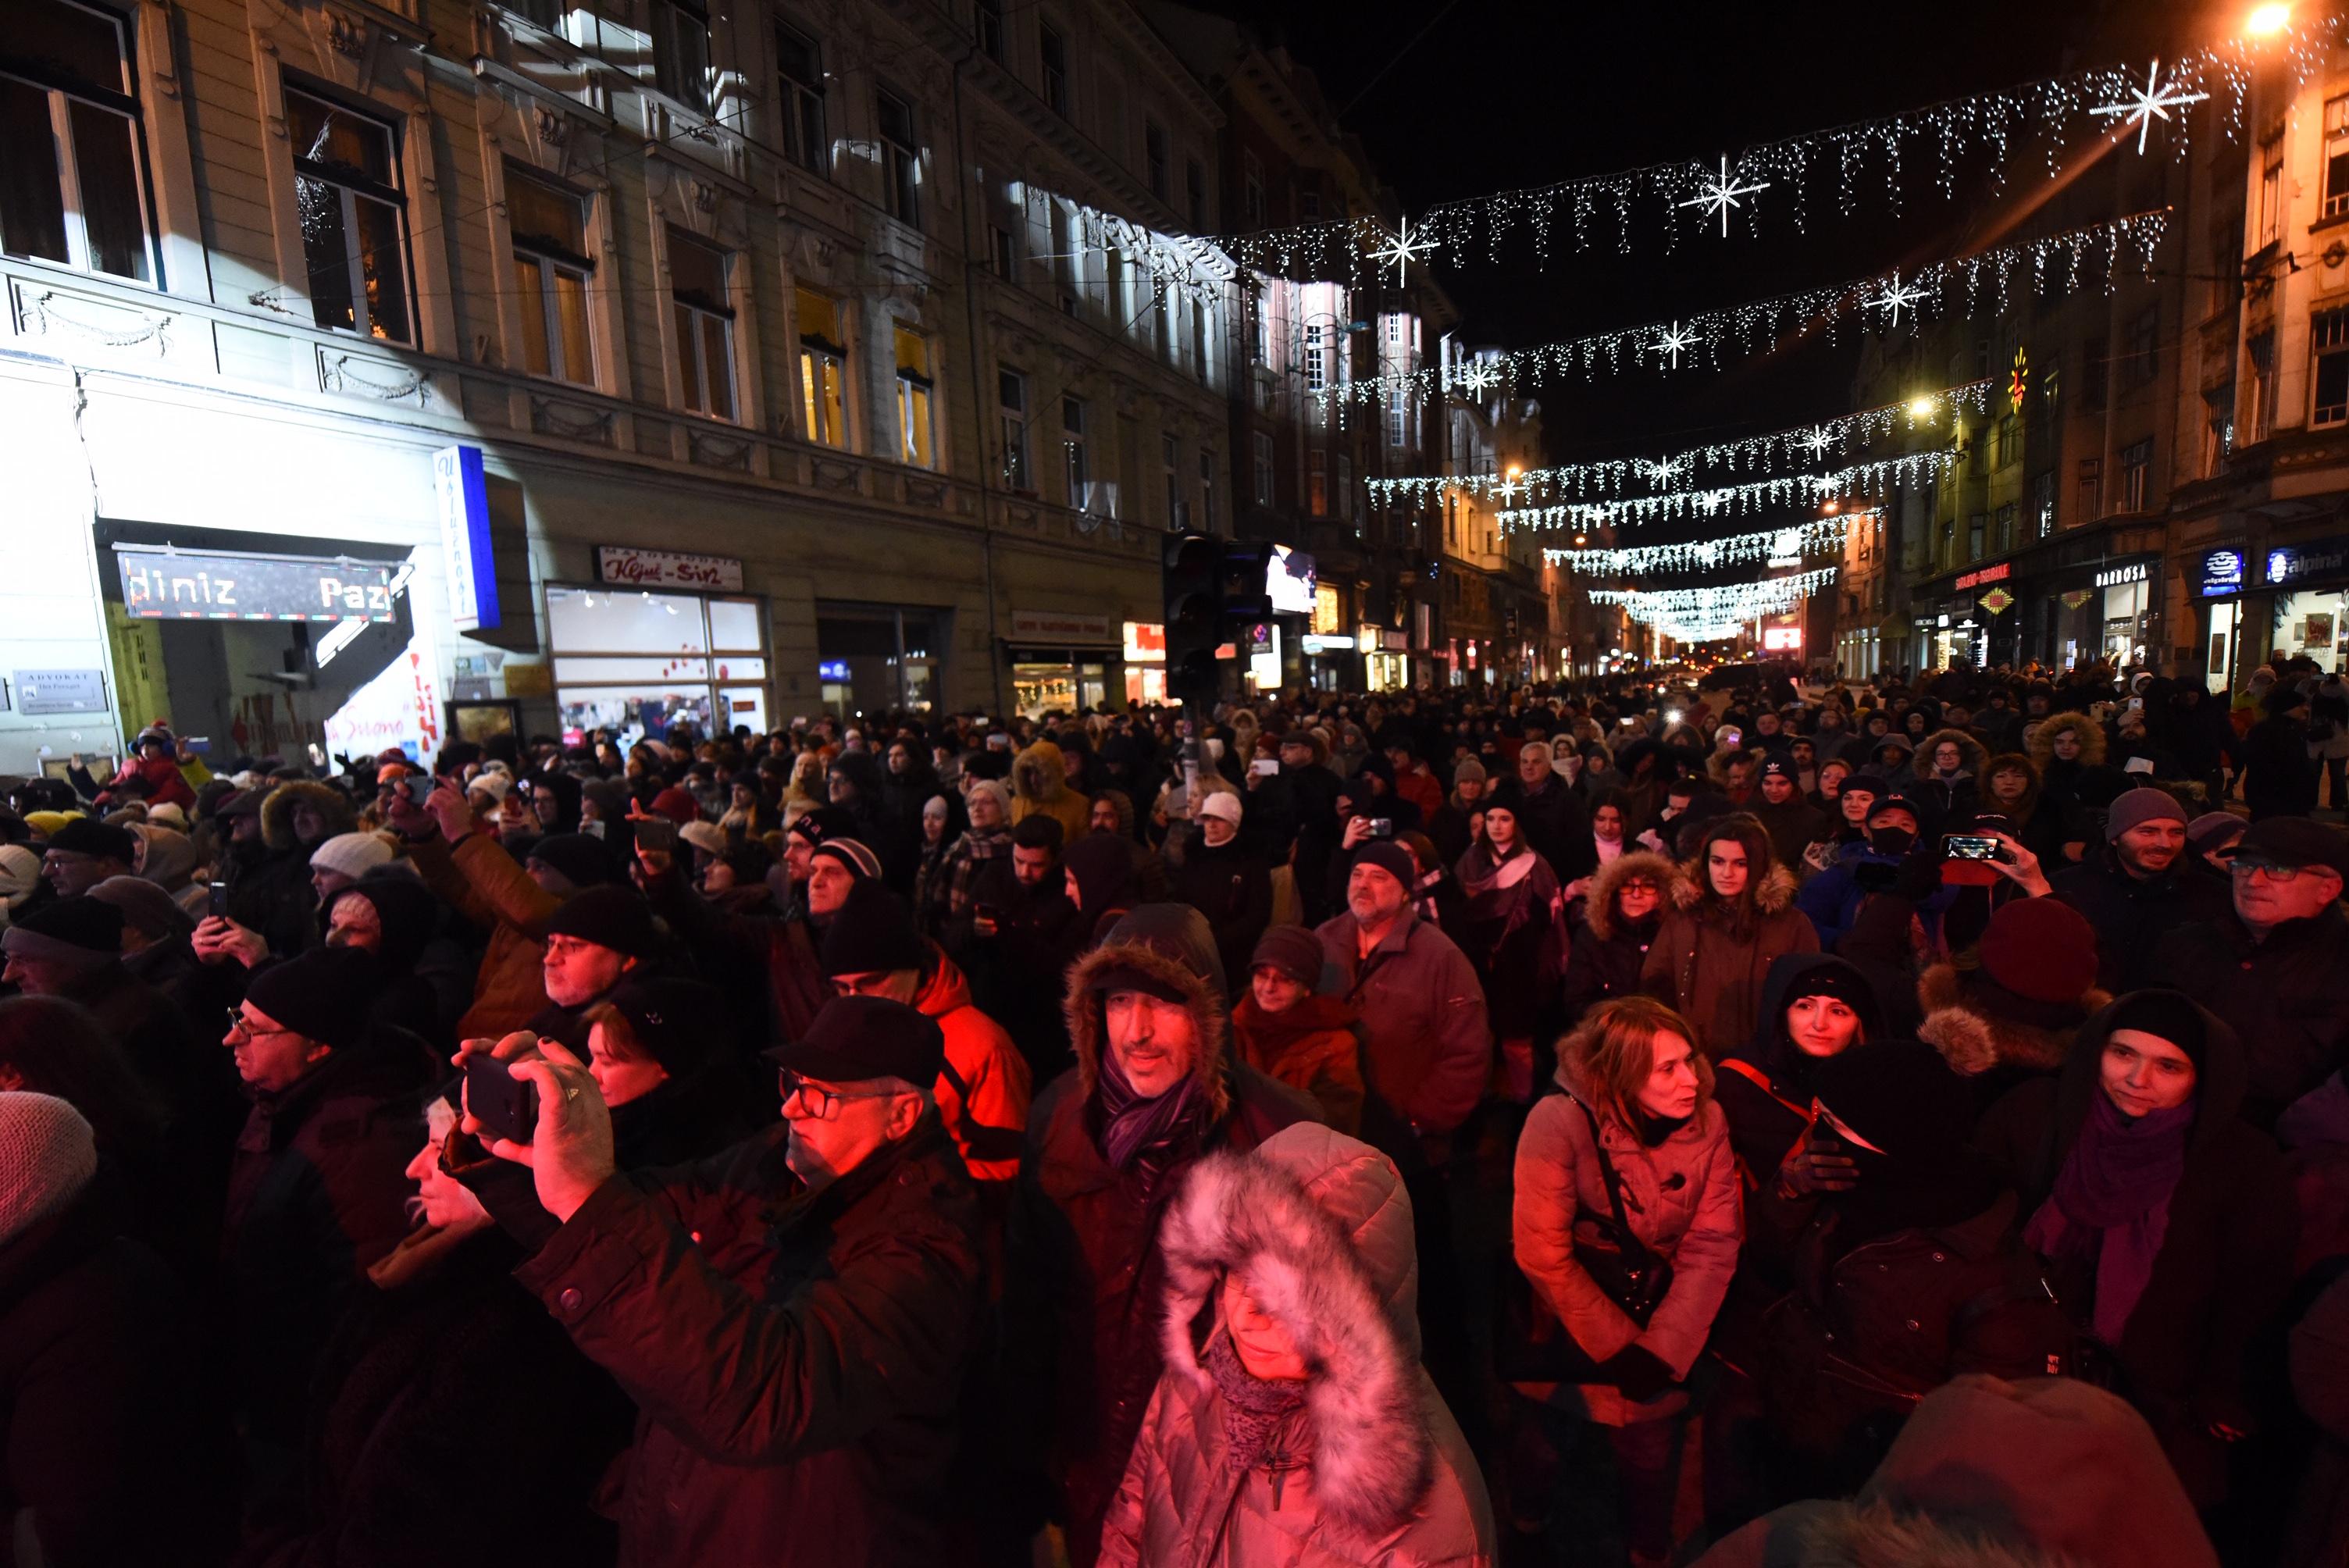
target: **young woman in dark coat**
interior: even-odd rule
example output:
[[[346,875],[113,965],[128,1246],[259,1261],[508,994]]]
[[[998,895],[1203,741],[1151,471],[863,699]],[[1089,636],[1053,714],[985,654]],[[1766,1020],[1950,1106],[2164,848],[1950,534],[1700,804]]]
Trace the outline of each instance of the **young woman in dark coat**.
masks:
[[[2279,1309],[2290,1284],[2296,1220],[2292,1194],[2273,1141],[2238,1119],[2249,1068],[2233,1030],[2181,992],[2147,989],[2112,1002],[2083,1028],[2059,1076],[2023,1084],[1986,1115],[1976,1141],[2009,1177],[2024,1202],[2024,1241],[2046,1259],[2056,1292],[2085,1332],[2106,1347],[2122,1378],[2117,1386],[2152,1423],[2190,1496],[2205,1510],[2227,1497],[2231,1449],[2257,1430],[2261,1420],[2247,1386],[2253,1344]]]
[[[1598,1002],[1638,992],[1640,971],[1661,923],[1664,894],[1677,873],[1677,866],[1663,855],[1644,851],[1622,854],[1594,873],[1582,916],[1573,924],[1562,988],[1563,1026],[1571,1028]]]

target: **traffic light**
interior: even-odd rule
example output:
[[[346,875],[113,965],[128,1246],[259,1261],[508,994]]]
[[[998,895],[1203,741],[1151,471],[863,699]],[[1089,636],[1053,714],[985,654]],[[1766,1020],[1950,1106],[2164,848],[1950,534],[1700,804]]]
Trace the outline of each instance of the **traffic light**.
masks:
[[[1194,532],[1172,536],[1166,541],[1163,576],[1168,695],[1186,706],[1211,707],[1222,689],[1216,651],[1221,645],[1237,642],[1249,624],[1268,619],[1271,613],[1265,578],[1271,553],[1270,545],[1241,543]]]

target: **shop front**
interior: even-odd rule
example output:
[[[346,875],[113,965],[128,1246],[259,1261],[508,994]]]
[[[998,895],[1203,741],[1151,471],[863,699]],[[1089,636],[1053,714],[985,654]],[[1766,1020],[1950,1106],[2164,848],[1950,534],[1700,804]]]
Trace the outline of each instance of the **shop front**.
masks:
[[[739,727],[759,736],[771,728],[766,603],[743,591],[743,565],[740,560],[603,545],[595,551],[595,584],[547,584],[547,626],[555,702],[564,741],[574,745],[599,729],[626,746],[688,721],[708,736],[727,733]]]
[[[1073,713],[1107,705],[1112,674],[1123,644],[1123,625],[1105,614],[1012,609],[1006,651],[1011,669],[1014,707],[1031,719],[1051,713]]]
[[[2349,652],[2349,636],[2344,636],[2344,598],[2349,598],[2349,536],[2335,536],[2299,544],[2272,546],[2264,552],[2264,576],[2274,593],[2272,651],[2281,657],[2306,656],[2329,674],[2343,670],[2344,652]]]
[[[951,613],[946,610],[858,602],[817,600],[815,609],[821,698],[826,709],[843,719],[869,712],[931,713],[939,702],[943,652],[950,644]]]
[[[2203,549],[2188,556],[2188,590],[2202,609],[2204,631],[2200,652],[2205,686],[2213,693],[2229,694],[2236,688],[2240,672],[2265,655],[2266,648],[2246,649],[2243,645],[2253,626],[2252,615],[2265,607],[2265,595],[2246,596],[2255,574],[2249,549],[2237,543]]]
[[[1123,622],[1125,699],[1129,706],[1163,706],[1166,701],[1166,661],[1165,631],[1164,624]]]
[[[1413,686],[1409,634],[1402,631],[1366,625],[1358,628],[1357,646],[1363,662],[1366,692],[1409,691]]]

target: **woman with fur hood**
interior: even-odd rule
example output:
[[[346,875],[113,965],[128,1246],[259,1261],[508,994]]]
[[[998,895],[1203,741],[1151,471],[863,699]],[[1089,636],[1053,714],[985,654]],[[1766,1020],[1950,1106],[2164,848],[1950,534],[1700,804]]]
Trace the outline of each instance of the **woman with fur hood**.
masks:
[[[1413,1215],[1399,1171],[1384,1155],[1331,1129],[1303,1123],[1277,1133],[1247,1155],[1222,1151],[1200,1161],[1170,1208],[1161,1233],[1167,1279],[1164,1328],[1165,1363],[1104,1529],[1102,1563],[1157,1568],[1229,1563],[1266,1568],[1339,1568],[1347,1564],[1482,1568],[1495,1561],[1490,1508],[1474,1455],[1419,1360]]]
[[[1564,1021],[1570,1028],[1596,1004],[1639,991],[1641,969],[1661,922],[1665,893],[1677,877],[1677,869],[1668,858],[1646,851],[1620,854],[1595,872],[1580,915],[1571,930],[1561,997]]]
[[[1667,890],[1668,910],[1641,968],[1640,987],[1691,1021],[1701,1050],[1713,1058],[1745,1042],[1754,1034],[1764,977],[1773,960],[1785,953],[1819,951],[1818,936],[1810,920],[1795,907],[1796,879],[1775,860],[1767,833],[1753,816],[1740,812],[1723,816],[1704,826],[1692,858],[1680,868]]]
[[[1926,969],[1916,984],[1922,1020],[1917,1037],[1936,1048],[1953,1071],[1971,1083],[1978,1113],[2023,1082],[2052,1075],[2062,1066],[2078,1028],[2112,997],[2096,986],[2097,959],[2095,933],[2079,912],[2054,898],[2026,898],[1999,905],[1973,946]]]
[[[2027,739],[2028,753],[2040,772],[2042,791],[2062,805],[2077,809],[2081,804],[2078,793],[2082,774],[2105,763],[2107,738],[2103,726],[2084,713],[2073,711],[2052,715],[2039,724]]]
[[[1945,727],[1927,736],[1910,764],[1915,781],[1908,791],[1931,818],[1931,831],[1967,820],[1977,810],[1977,778],[1988,754],[1979,741],[1963,730]]]
[[[1560,1045],[1556,1092],[1537,1102],[1527,1120],[1516,1153],[1512,1248],[1539,1310],[1555,1318],[1600,1376],[1588,1384],[1516,1384],[1519,1392],[1551,1408],[1609,1429],[1621,1477],[1623,1523],[1635,1566],[1668,1561],[1672,1543],[1673,1459],[1688,1395],[1681,1386],[1702,1351],[1736,1264],[1743,1230],[1738,1177],[1725,1118],[1713,1099],[1714,1075],[1682,1017],[1647,996],[1604,1003]],[[1613,1216],[1619,1212],[1639,1243],[1670,1264],[1669,1283],[1642,1322],[1610,1295],[1584,1257],[1615,1247]],[[1539,1511],[1538,1471],[1531,1465],[1513,1481],[1519,1513]]]
[[[2013,835],[2045,865],[2060,868],[2084,857],[2091,841],[2091,830],[2077,808],[2049,796],[2043,789],[2038,766],[2023,753],[2010,752],[1992,757],[1984,766],[1976,807],[1978,814],[2001,816],[2013,825]]]
[[[1010,822],[1014,826],[1031,815],[1048,815],[1061,822],[1066,842],[1072,842],[1090,830],[1091,799],[1067,786],[1067,760],[1057,743],[1040,738],[1015,756],[1011,769],[1013,797]]]

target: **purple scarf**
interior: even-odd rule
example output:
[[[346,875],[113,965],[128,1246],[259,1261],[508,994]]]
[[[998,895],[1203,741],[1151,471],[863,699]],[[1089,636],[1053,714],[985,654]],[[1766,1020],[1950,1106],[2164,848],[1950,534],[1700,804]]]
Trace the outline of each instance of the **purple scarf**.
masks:
[[[1226,1333],[1216,1333],[1208,1346],[1204,1363],[1222,1397],[1230,1470],[1241,1473],[1263,1465],[1275,1470],[1294,1468],[1304,1457],[1299,1454],[1272,1452],[1276,1439],[1291,1415],[1304,1406],[1308,1384],[1300,1381],[1257,1379],[1245,1368]]]
[[[1146,1188],[1154,1186],[1169,1153],[1206,1105],[1196,1073],[1186,1075],[1181,1086],[1153,1098],[1143,1098],[1123,1074],[1113,1049],[1102,1043],[1097,1093],[1100,1120],[1098,1143],[1110,1166],[1122,1172],[1140,1165]]]
[[[2081,1262],[2092,1267],[2095,1277],[2092,1331],[2106,1344],[2116,1346],[2147,1284],[2166,1235],[2170,1199],[2182,1172],[2196,1109],[2194,1101],[2131,1120],[2099,1089],[2051,1195],[2028,1222],[2024,1242],[2051,1260]]]

